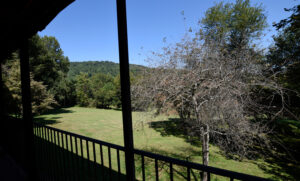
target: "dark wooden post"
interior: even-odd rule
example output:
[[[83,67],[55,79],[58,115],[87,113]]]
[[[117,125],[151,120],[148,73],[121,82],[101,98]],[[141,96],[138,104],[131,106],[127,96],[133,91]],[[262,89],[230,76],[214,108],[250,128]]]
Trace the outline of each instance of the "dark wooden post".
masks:
[[[125,150],[126,172],[127,181],[131,181],[135,180],[134,151],[133,133],[132,124],[131,102],[130,93],[130,89],[129,66],[128,46],[127,29],[126,6],[126,0],[117,0],[117,17],[118,29],[119,51],[120,72],[121,88],[122,111],[123,121],[123,130]]]
[[[4,106],[3,108],[4,104],[3,95],[4,93],[3,88],[4,88],[3,86],[4,82],[3,84],[2,73],[2,63],[0,59],[0,117],[4,115]],[[2,124],[1,122],[0,124]]]
[[[30,80],[29,60],[28,47],[28,39],[24,38],[23,42],[22,40],[22,45],[20,49],[20,60],[21,82],[22,97],[23,117],[23,122],[25,146],[25,158],[26,170],[28,174],[28,180],[36,180],[35,173],[35,165],[34,148],[33,121],[32,112],[31,101]]]

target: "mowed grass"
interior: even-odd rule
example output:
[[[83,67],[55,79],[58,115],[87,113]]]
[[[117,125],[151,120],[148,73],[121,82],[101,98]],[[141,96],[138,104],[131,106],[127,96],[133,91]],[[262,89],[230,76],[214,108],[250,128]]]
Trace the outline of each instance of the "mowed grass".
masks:
[[[164,116],[156,117],[152,117],[148,114],[133,112],[134,144],[136,149],[144,150],[198,163],[202,163],[201,156],[201,148],[198,141],[194,141],[191,143],[181,132],[171,129],[174,123],[171,118]],[[53,111],[35,118],[37,121],[45,123],[49,126],[86,136],[108,142],[123,146],[122,112],[117,110],[109,110],[90,108],[73,107]],[[228,159],[222,155],[219,149],[216,146],[210,145],[210,161],[209,165],[215,167],[267,178],[275,179],[275,176],[266,171],[268,168],[268,164],[260,160],[246,160],[240,161]],[[259,168],[261,164],[264,165],[264,169]],[[125,166],[122,163],[123,171]]]

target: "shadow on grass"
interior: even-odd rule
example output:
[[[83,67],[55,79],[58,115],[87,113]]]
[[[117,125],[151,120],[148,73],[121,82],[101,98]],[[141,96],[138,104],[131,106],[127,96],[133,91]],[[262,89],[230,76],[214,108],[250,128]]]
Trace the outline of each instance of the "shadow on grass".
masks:
[[[275,175],[272,179],[277,180],[300,180],[300,153],[299,155],[300,149],[300,122],[295,120],[276,120],[274,123],[274,135],[270,136],[274,143],[272,150],[264,160],[268,163],[268,165],[264,164],[258,164],[258,166],[266,172]]]
[[[258,166],[266,172],[275,175],[272,179],[277,180],[300,180],[300,142],[299,136],[291,135],[286,134],[284,135],[278,136],[281,137],[282,141],[282,145],[278,145],[274,147],[272,152],[264,159],[268,164],[269,165],[263,164],[258,164]],[[281,148],[283,144],[285,148],[285,149]]]
[[[35,137],[35,141],[37,172],[37,177],[42,180],[54,180],[58,181],[73,180],[83,181],[106,180],[126,180],[125,175],[117,172],[99,164],[86,159],[79,156],[71,152],[56,145],[38,137]]]
[[[287,158],[287,154],[282,150],[277,149],[279,148],[274,148],[274,153],[268,155],[268,157],[264,158],[264,162],[255,162],[261,170],[262,169],[266,173],[273,175],[271,178],[273,180],[300,180],[300,166],[299,161],[300,153],[299,155],[300,145],[300,139],[295,139],[295,135],[289,137],[285,134],[284,136],[285,144],[288,145],[289,149],[292,150],[295,160],[290,162]],[[194,137],[188,136],[188,132],[184,129],[185,125],[179,118],[169,118],[168,120],[151,122],[149,124],[151,128],[158,132],[163,136],[174,136],[182,138],[187,142],[198,147],[201,147],[201,143],[199,139]],[[222,151],[218,154],[220,154],[228,158],[231,158],[226,155]],[[166,155],[177,158],[176,155],[168,155],[166,152]],[[154,150],[150,150],[148,151],[155,152]],[[263,153],[266,151],[260,151]],[[161,154],[165,154],[160,152],[159,152]],[[187,151],[187,155],[189,154]],[[199,155],[200,153],[196,153]]]
[[[191,149],[185,149],[183,150],[183,154],[173,153],[159,149],[149,147],[151,148],[143,148],[143,150],[149,152],[158,154],[182,160],[189,161],[190,161],[192,156],[198,156],[199,152],[195,150]],[[187,168],[179,165],[173,164],[172,168],[173,170],[173,174],[174,180],[188,180],[187,172]],[[170,164],[162,161],[158,161],[158,168],[160,180],[170,180]],[[155,170],[154,172],[155,164],[155,160],[147,157],[145,157],[146,181],[147,180],[151,180],[151,178],[155,178]],[[196,180],[200,180],[200,177],[201,171],[191,169],[191,177],[193,177],[195,181]],[[138,156],[135,156],[136,167],[137,173],[141,173],[142,171],[142,167],[138,165],[141,161],[141,156],[137,155]]]
[[[34,122],[38,123],[42,125],[46,125],[59,123],[60,122],[56,120],[62,117],[51,117],[50,119],[48,118],[41,117],[43,118],[38,117],[40,118],[34,118]]]
[[[53,115],[65,113],[73,113],[74,111],[69,110],[65,108],[60,108],[58,109],[53,109],[49,110],[43,114],[41,115],[51,115],[49,114]]]
[[[198,147],[201,146],[201,143],[199,139],[200,138],[189,136],[187,130],[183,129],[187,126],[185,126],[183,120],[182,122],[180,118],[169,118],[168,120],[151,122],[149,124],[150,128],[152,128],[163,136],[174,136],[179,137],[185,139],[185,141],[193,145]]]
[[[299,169],[300,171],[300,166],[294,163],[290,163],[290,162],[286,160],[282,160],[282,158],[270,158],[264,161],[267,163],[261,163],[257,164],[259,168],[265,171],[266,173],[274,175],[269,179],[276,180],[300,180],[300,176]]]
[[[59,108],[61,109],[54,109],[50,110],[43,114],[41,115],[43,116],[50,115],[54,115],[51,117],[39,117],[41,116],[34,117],[34,122],[44,125],[46,125],[60,123],[58,120],[58,119],[62,118],[58,116],[53,116],[55,115],[68,113],[72,113],[75,112],[64,108]]]

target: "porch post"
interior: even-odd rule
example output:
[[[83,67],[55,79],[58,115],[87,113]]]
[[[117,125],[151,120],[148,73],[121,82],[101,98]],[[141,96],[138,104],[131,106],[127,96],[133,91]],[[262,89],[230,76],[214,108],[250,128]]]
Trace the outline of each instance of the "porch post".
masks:
[[[25,162],[26,170],[28,174],[28,180],[36,180],[35,173],[35,165],[34,148],[33,125],[33,121],[32,112],[31,101],[30,80],[29,60],[28,47],[28,40],[29,39],[25,38],[22,40],[22,44],[20,50],[20,60],[21,82],[22,101],[23,115],[23,121],[25,148]]]
[[[126,0],[116,0],[117,8],[117,17],[118,29],[119,51],[120,74],[121,86],[121,94],[122,106],[123,128],[123,133],[125,149],[126,173],[126,177],[128,181],[132,181],[135,180],[134,151],[133,133],[132,124],[131,102],[130,93],[130,88],[129,67],[128,46],[127,29],[126,6]]]
[[[3,84],[4,84],[2,76],[2,63],[0,59],[0,117],[4,115],[4,109],[3,105],[4,107],[4,103],[3,96],[4,94],[3,87],[4,89]],[[0,124],[2,124],[1,122]]]

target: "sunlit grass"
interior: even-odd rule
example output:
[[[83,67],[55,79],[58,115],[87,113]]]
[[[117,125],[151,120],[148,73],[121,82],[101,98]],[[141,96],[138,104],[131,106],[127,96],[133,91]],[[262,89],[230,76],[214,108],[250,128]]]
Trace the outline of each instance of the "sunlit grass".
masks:
[[[117,110],[109,110],[89,108],[73,107],[51,112],[47,114],[36,117],[36,120],[46,122],[49,126],[75,133],[115,144],[119,145],[123,145],[122,114],[122,112]],[[201,149],[198,143],[191,144],[184,136],[179,133],[171,132],[174,130],[165,131],[163,126],[173,126],[165,123],[169,120],[166,116],[162,116],[153,118],[148,114],[133,112],[134,142],[135,149],[139,149],[149,151],[193,162],[202,163],[201,156]],[[262,177],[269,178],[273,176],[264,172],[264,170],[260,169],[257,163],[262,162],[261,160],[257,161],[244,160],[244,161],[229,160],[221,154],[219,149],[216,146],[210,145],[210,166],[216,167],[239,172]],[[96,159],[100,161],[99,154],[99,148],[96,148],[97,155]],[[155,123],[159,123],[157,127],[149,126],[150,121],[155,125]],[[89,144],[90,155],[92,155],[92,144]],[[113,160],[116,158],[115,152],[112,158],[113,163],[117,162]],[[121,162],[122,170],[126,167]],[[113,168],[116,168],[116,164],[113,164]],[[104,150],[105,154],[106,156],[107,150]],[[139,161],[137,157],[137,166]],[[84,151],[86,147],[84,143]],[[138,167],[136,171],[140,171]],[[163,179],[166,176],[162,175]],[[84,154],[86,158],[86,152]],[[266,162],[264,165],[268,165]]]

